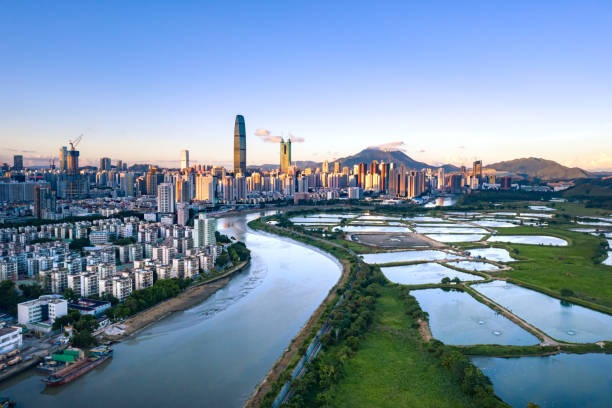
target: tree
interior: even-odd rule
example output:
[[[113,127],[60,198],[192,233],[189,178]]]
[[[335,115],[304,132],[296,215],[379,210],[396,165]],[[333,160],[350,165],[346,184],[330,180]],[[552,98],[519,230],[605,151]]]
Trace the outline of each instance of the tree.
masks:
[[[218,243],[227,244],[227,243],[231,243],[231,241],[227,235],[222,234],[218,231],[215,231],[215,238]]]
[[[15,282],[9,280],[5,280],[0,283],[0,310],[8,313],[15,316],[17,309],[17,304],[19,300],[19,296],[17,291],[15,288]]]
[[[82,250],[83,248],[91,245],[89,238],[81,238],[73,240],[69,245],[70,250]]]
[[[215,261],[215,266],[219,267],[223,267],[224,266],[229,262],[230,258],[227,252],[228,251],[223,251],[222,254],[217,257]]]
[[[94,346],[97,343],[95,338],[90,331],[82,331],[72,335],[71,342],[74,347],[87,348]]]
[[[19,285],[19,289],[20,289],[23,295],[23,296],[26,300],[33,299],[40,297],[44,292],[43,288],[37,283],[33,283],[35,284],[23,284]]]
[[[449,277],[444,277],[441,279],[441,283],[444,284],[449,284],[451,281]]]
[[[574,296],[574,292],[571,290],[566,288],[562,288],[560,292],[562,297],[569,297]]]
[[[78,301],[78,297],[79,298],[72,288],[67,288],[63,293],[63,297],[70,302],[74,302]]]

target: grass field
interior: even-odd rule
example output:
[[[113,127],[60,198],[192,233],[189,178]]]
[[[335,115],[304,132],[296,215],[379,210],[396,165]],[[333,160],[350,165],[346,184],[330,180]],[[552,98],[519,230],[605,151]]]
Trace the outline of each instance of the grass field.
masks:
[[[345,363],[344,370],[345,375],[328,391],[331,398],[329,406],[344,407],[477,407],[470,397],[463,393],[460,387],[440,365],[436,358],[427,352],[417,330],[411,326],[413,322],[411,317],[406,315],[404,306],[398,295],[396,286],[384,287],[377,301],[374,322],[371,329],[364,337],[356,354]]]
[[[533,245],[504,244],[500,245],[510,250],[512,256],[522,260],[511,264],[514,270],[501,275],[523,282],[538,286],[558,293],[564,288],[572,290],[577,298],[612,308],[612,268],[601,264],[597,265],[593,262],[593,258],[599,245],[600,238],[586,234],[553,228],[515,227],[517,228],[499,229],[499,235],[550,235],[565,239],[569,245],[565,247],[556,247]]]

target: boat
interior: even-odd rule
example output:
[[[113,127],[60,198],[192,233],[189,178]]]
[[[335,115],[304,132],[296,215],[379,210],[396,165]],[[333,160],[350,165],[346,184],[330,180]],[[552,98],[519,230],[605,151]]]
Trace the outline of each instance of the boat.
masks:
[[[78,360],[74,364],[69,364],[64,368],[56,371],[43,380],[47,386],[59,386],[70,382],[91,370],[113,356],[113,351],[111,347],[107,346],[102,346],[89,350],[89,357]]]

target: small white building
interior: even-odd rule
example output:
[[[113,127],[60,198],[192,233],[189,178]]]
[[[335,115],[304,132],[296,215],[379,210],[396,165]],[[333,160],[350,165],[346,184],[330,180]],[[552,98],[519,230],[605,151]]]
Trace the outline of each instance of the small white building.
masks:
[[[20,328],[12,327],[4,327],[0,329],[0,353],[4,354],[13,350],[17,348],[21,348],[23,344],[22,339],[22,334]]]
[[[57,318],[67,314],[68,304],[66,300],[57,296],[42,296],[38,299],[23,302],[18,304],[18,323],[21,325],[25,325],[48,321],[52,323]]]

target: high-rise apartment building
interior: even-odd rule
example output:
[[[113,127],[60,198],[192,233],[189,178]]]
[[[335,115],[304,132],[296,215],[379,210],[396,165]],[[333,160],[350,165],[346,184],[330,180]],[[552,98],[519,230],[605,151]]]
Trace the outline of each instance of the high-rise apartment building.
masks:
[[[281,137],[280,148],[280,166],[281,172],[286,173],[292,164],[291,153],[291,140],[284,141]]]
[[[194,220],[193,241],[194,247],[201,247],[211,245],[215,245],[216,243],[215,233],[217,229],[217,220],[214,218],[208,218],[204,213],[200,213]]]
[[[51,190],[49,186],[36,186],[34,189],[34,213],[35,217],[39,218],[43,218],[47,212],[55,213],[56,209],[56,193]]]
[[[191,200],[190,188],[190,184],[188,180],[178,179],[176,182],[176,203],[187,203]]]
[[[246,138],[245,123],[243,115],[237,115],[235,120],[234,139],[234,174],[241,173],[246,176]]]
[[[175,206],[174,189],[174,185],[171,183],[160,183],[157,188],[157,208],[158,212],[163,213],[174,213]]]
[[[21,155],[14,155],[13,160],[13,170],[18,171],[23,170],[23,156]]]
[[[120,189],[124,191],[126,196],[130,197],[134,197],[135,195],[134,184],[134,174],[132,173],[121,173],[120,176]]]
[[[111,159],[107,157],[101,157],[100,160],[99,170],[102,171],[106,170],[109,171],[111,170]]]
[[[157,168],[151,167],[146,175],[146,195],[157,195],[157,187],[159,183],[159,175],[164,176],[161,174],[159,174]]]
[[[208,201],[213,204],[215,203],[216,199],[215,193],[216,189],[216,178],[210,174],[208,175],[197,175],[196,180],[196,200]]]
[[[180,164],[180,169],[183,170],[187,168],[189,168],[189,150],[183,150],[181,151]]]
[[[329,164],[327,160],[325,160],[322,165],[322,173],[329,173]]]
[[[336,160],[334,163],[334,173],[340,173],[341,163],[339,160]]]

